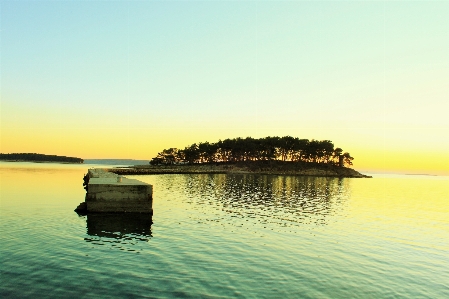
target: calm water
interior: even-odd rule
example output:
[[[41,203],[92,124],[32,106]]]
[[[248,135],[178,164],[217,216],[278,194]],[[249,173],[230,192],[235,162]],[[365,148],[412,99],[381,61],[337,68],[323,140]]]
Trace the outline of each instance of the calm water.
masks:
[[[445,177],[415,176],[377,176],[372,179],[346,179],[276,176],[242,175],[172,175],[132,176],[154,185],[154,219],[143,216],[101,215],[78,216],[73,210],[83,199],[82,176],[90,165],[73,165],[14,163],[2,162],[0,166],[1,184],[0,228],[1,298],[51,297],[104,298],[118,297],[143,298],[449,298],[449,179]]]

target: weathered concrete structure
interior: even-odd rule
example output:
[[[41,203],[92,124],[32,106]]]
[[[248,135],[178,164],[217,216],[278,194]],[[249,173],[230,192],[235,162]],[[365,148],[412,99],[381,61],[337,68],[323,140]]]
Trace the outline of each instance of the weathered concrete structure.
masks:
[[[86,194],[85,202],[80,204],[76,211],[97,212],[116,212],[153,213],[152,204],[152,196],[153,190],[151,185],[135,179],[129,179],[107,171],[93,168],[88,170],[85,180],[87,193]]]

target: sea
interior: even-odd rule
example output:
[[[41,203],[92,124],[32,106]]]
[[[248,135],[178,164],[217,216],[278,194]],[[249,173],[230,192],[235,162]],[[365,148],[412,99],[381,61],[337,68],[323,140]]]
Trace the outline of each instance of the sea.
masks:
[[[88,168],[97,165],[12,162],[0,162],[0,298],[377,298],[449,298],[449,177],[441,176],[376,174],[370,179],[259,175],[247,174],[199,174],[128,176],[154,185],[154,216],[142,214],[97,214],[79,215],[73,210],[84,200],[83,177]]]

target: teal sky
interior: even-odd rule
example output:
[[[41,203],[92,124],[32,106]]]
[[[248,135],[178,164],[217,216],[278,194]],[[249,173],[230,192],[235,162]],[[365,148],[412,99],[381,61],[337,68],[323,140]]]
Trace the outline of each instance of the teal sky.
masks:
[[[382,153],[385,161],[393,158],[389,153],[419,156],[434,155],[449,169],[449,123],[449,1],[46,1],[1,1],[1,152],[38,152],[80,156],[84,158],[150,158],[163,148],[185,146],[194,142],[246,136],[290,135],[304,138],[329,139],[350,152],[366,169],[376,162],[370,158],[373,152]]]

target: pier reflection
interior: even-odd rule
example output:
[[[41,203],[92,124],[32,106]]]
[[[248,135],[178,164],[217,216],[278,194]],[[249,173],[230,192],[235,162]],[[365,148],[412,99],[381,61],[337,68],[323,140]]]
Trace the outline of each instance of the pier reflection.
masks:
[[[152,215],[145,213],[89,213],[86,215],[87,219],[87,237],[84,238],[85,241],[97,245],[109,245],[121,250],[134,251],[139,250],[135,246],[142,242],[148,242],[152,236],[151,227],[152,223]]]

